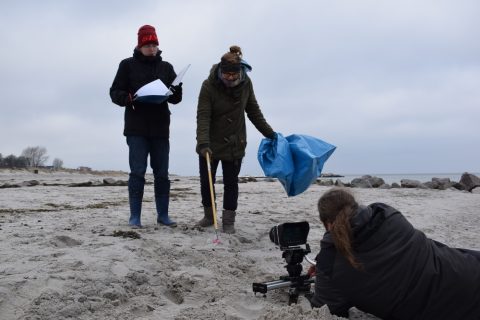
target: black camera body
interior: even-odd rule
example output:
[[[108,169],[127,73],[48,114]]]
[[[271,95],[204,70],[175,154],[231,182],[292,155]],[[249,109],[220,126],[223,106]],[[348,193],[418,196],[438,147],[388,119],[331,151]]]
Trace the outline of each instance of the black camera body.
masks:
[[[284,223],[280,225],[272,227],[269,233],[270,240],[280,247],[281,250],[287,249],[290,247],[295,247],[307,244],[307,239],[309,231],[309,223],[305,221],[300,222],[290,222]]]
[[[299,294],[303,294],[308,297],[312,295],[310,288],[314,280],[307,275],[302,275],[302,263],[307,254],[311,252],[307,239],[309,231],[309,223],[305,221],[300,222],[287,222],[271,228],[269,235],[271,241],[280,247],[283,252],[282,257],[287,263],[286,268],[289,276],[281,276],[279,280],[260,283],[253,283],[253,290],[255,294],[258,292],[263,293],[266,297],[266,293],[270,290],[289,287],[289,300],[288,304],[297,303]]]

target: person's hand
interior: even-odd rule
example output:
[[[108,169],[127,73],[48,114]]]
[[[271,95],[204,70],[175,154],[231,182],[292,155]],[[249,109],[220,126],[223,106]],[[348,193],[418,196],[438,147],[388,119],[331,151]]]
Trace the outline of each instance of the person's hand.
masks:
[[[310,292],[304,294],[305,298],[310,302],[310,305],[312,309],[316,308],[320,308],[324,306],[325,304],[320,302],[315,299],[314,298],[314,293]]]
[[[207,152],[211,158],[212,155],[212,152],[210,148],[208,147],[203,147],[205,148],[201,148],[199,152],[200,152],[200,156],[201,154],[205,159],[206,157]]]
[[[277,138],[277,134],[278,133],[274,132],[268,136],[267,137],[268,139],[275,140]]]
[[[311,278],[316,276],[316,267],[315,265],[311,265],[308,270],[307,273],[307,274],[309,277],[310,278]]]
[[[125,106],[127,107],[131,107],[133,106],[133,102],[132,95],[129,93],[126,98],[125,101]]]
[[[176,104],[182,101],[182,83],[179,83],[179,84],[175,86],[171,86],[169,89],[172,93],[168,99],[168,102],[171,103]]]
[[[171,91],[173,95],[182,95],[182,89],[183,91],[182,87],[183,83],[181,81],[179,84],[175,86],[171,86],[170,88],[170,92]]]

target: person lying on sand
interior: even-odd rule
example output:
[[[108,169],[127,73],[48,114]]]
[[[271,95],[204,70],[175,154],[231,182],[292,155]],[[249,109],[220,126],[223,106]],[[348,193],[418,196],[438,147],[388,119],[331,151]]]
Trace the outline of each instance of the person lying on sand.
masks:
[[[310,301],[313,307],[320,307],[326,304],[332,314],[347,318],[349,308],[354,307],[383,319],[480,319],[480,251],[452,248],[426,237],[424,233],[414,228],[398,210],[383,203],[374,203],[367,206],[358,205],[355,199],[347,190],[334,188],[322,195],[318,202],[320,219],[327,230],[321,241],[321,249],[316,258],[316,264],[310,272],[315,273],[315,292]]]

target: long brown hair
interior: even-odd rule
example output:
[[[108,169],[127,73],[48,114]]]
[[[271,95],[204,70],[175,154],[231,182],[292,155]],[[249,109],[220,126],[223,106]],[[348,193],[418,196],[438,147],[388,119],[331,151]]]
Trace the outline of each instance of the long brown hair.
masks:
[[[361,269],[361,264],[357,262],[354,256],[352,246],[352,232],[350,223],[350,219],[353,215],[358,206],[352,194],[346,190],[341,188],[332,188],[321,196],[318,202],[318,208],[320,219],[326,227],[328,222],[331,226],[330,231],[336,248],[347,260],[354,268]]]

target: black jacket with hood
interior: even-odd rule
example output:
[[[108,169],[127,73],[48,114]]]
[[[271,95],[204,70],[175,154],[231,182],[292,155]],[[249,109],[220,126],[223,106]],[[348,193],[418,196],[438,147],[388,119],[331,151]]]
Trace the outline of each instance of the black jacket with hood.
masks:
[[[354,256],[362,266],[360,270],[353,268],[343,256],[337,253],[329,231],[325,235],[321,242],[321,250],[317,257],[315,295],[311,301],[313,306],[327,304],[331,312],[339,316],[348,317],[348,308],[354,307],[383,319],[404,319],[469,320],[480,319],[480,262],[475,257],[427,238],[421,231],[415,229],[399,211],[385,204],[375,203],[365,207],[360,207],[351,219]]]
[[[129,103],[130,99],[129,94],[132,98],[139,88],[152,81],[160,79],[168,88],[177,77],[171,64],[162,60],[161,51],[158,51],[157,55],[153,57],[144,56],[136,47],[132,57],[128,58],[121,61],[116,75],[110,90],[110,94],[112,102],[125,108],[124,120],[125,118],[124,135],[137,135],[141,136],[167,138],[169,137],[170,111],[167,101],[160,104],[136,103],[132,105]],[[169,97],[168,102],[175,104],[179,103],[182,99],[182,95],[177,93]]]

